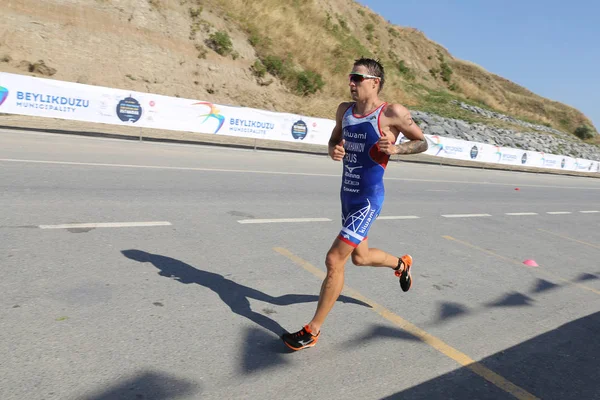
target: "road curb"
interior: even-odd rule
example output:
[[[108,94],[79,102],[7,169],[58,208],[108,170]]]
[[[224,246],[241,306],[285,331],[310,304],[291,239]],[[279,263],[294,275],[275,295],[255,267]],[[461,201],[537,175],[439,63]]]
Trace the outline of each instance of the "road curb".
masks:
[[[2,115],[0,119],[0,129],[28,132],[39,132],[69,135],[105,138],[134,141],[196,145],[205,145],[223,147],[320,155],[327,156],[327,147],[323,145],[287,142],[264,139],[256,139],[187,132],[164,131],[156,129],[135,127],[85,123],[74,121],[31,117],[33,118],[26,120],[20,116],[10,116]],[[477,169],[520,172],[539,174],[564,175],[592,178],[600,178],[598,173],[567,171],[497,164],[458,160],[421,154],[392,156],[389,161],[396,162],[402,162]]]

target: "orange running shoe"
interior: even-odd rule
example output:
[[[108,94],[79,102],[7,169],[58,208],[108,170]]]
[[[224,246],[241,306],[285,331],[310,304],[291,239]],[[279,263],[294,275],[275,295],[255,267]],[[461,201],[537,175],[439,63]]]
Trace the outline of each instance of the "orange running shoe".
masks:
[[[404,292],[407,292],[410,288],[412,284],[412,279],[410,271],[412,266],[413,260],[410,255],[403,255],[399,260],[398,265],[395,269],[395,275],[399,278],[399,282],[401,287]]]
[[[281,337],[285,344],[291,349],[296,351],[315,346],[318,340],[320,332],[314,336],[307,324],[300,331],[293,333],[284,333]]]

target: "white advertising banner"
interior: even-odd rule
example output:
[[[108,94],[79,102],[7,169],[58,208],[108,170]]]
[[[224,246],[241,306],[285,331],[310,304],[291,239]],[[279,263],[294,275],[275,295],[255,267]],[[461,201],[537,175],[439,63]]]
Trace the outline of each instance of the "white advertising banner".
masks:
[[[564,157],[546,153],[542,153],[541,167],[545,168],[556,169],[561,169],[561,166],[565,166],[566,162],[566,158]]]
[[[489,163],[498,163],[500,158],[499,157],[499,147],[494,145],[478,143],[474,142],[469,142],[473,144],[472,145],[470,153],[470,160],[477,161]]]
[[[137,92],[37,78],[14,74],[0,73],[0,82],[2,101],[0,112],[102,123],[191,132],[317,144],[327,144],[335,122],[329,120],[267,111],[255,109],[214,104],[210,102]]]
[[[27,115],[118,125],[241,137],[323,145],[327,144],[335,124],[334,120],[315,118],[286,113],[279,113],[249,108],[220,105],[205,101],[187,99],[39,78],[16,74],[0,73],[0,113]],[[590,172],[600,172],[600,164],[594,161],[496,146],[427,134],[429,146],[426,154],[453,159]]]
[[[450,138],[442,137],[435,135],[426,135],[429,146],[426,154],[443,157],[465,160],[472,160],[471,152],[473,147],[477,145],[476,143]]]
[[[577,159],[567,156],[555,155],[541,152],[529,151],[461,140],[457,139],[442,137],[435,135],[425,135],[428,140],[429,147],[425,154],[441,157],[464,160],[476,161],[509,165],[534,167],[589,172],[600,172],[600,163],[595,161],[581,159]]]
[[[511,148],[503,147],[498,147],[498,163],[509,165],[522,165],[522,160],[523,154],[527,154],[523,150]]]
[[[539,167],[543,167],[544,163],[544,153],[537,152],[533,151],[524,151],[522,156],[521,157],[521,164],[525,166]]]
[[[578,158],[575,160],[575,164],[573,169],[576,171],[585,172],[600,172],[600,163],[596,161],[592,161]]]
[[[282,114],[284,122],[283,129],[275,136],[268,138],[271,139],[322,145],[327,145],[336,121],[325,119],[301,116],[293,114]]]
[[[95,119],[94,99],[98,100],[98,93],[84,88],[79,85],[13,74],[0,73],[0,112],[6,113],[67,119],[74,120],[88,120]]]

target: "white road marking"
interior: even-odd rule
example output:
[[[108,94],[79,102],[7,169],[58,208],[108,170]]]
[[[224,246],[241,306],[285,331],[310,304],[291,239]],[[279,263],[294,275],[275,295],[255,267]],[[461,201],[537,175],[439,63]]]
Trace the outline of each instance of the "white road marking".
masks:
[[[69,224],[47,225],[39,225],[38,227],[41,229],[60,229],[83,228],[109,228],[132,227],[145,227],[160,226],[164,226],[173,225],[169,222],[165,221],[151,221],[149,222],[126,222],[104,223],[75,223]]]
[[[523,216],[538,215],[538,213],[530,212],[521,212],[517,213],[505,213],[505,215],[512,216]]]
[[[237,222],[241,224],[255,224],[276,223],[288,223],[311,222],[330,222],[333,220],[326,218],[284,218],[280,219],[254,219],[238,220]]]
[[[592,213],[600,213],[600,211],[592,210],[588,210],[590,211],[580,211],[580,213],[585,213],[583,214]]]
[[[144,146],[157,146],[186,147],[196,149],[215,150],[220,149],[214,145],[218,143],[201,143],[203,142],[187,143],[152,141],[153,136],[142,136],[145,140],[139,141],[139,136],[128,135],[121,138],[116,138],[96,136],[86,136],[67,134],[42,132],[24,131],[18,131],[18,135],[29,135],[53,137],[57,137],[73,140],[103,141],[116,142],[128,144],[135,146],[139,145]],[[255,149],[249,148],[243,148],[228,146],[226,151],[243,152],[257,152],[273,154],[272,150],[264,150],[260,148]],[[14,134],[16,130],[0,129],[0,132],[10,133]],[[320,154],[303,153],[302,156],[316,156],[321,157]],[[284,153],[287,157],[290,153]]]
[[[180,167],[168,166],[146,165],[118,164],[102,163],[94,163],[59,161],[30,160],[26,159],[9,159],[1,158],[0,162],[12,162],[37,164],[68,165],[104,167],[137,168],[142,169],[185,170],[192,171],[215,172],[238,173],[249,173],[279,175],[314,176],[339,178],[341,174],[326,174],[278,171],[256,170],[223,169],[195,167]],[[515,186],[515,183],[497,183],[469,181],[442,180],[410,178],[397,178],[388,176],[383,180],[392,181],[417,182],[442,183],[473,184],[491,186]],[[519,184],[520,187],[546,188],[561,189],[600,190],[600,187],[584,187],[564,186],[542,185]]]
[[[376,219],[381,220],[401,220],[414,219],[418,219],[421,217],[417,216],[380,216]]]
[[[491,217],[491,215],[489,214],[449,214],[447,215],[442,215],[442,217],[451,218],[461,218],[480,217]]]
[[[547,214],[554,215],[560,215],[571,214],[571,212],[563,211],[559,211],[555,212],[547,212]]]

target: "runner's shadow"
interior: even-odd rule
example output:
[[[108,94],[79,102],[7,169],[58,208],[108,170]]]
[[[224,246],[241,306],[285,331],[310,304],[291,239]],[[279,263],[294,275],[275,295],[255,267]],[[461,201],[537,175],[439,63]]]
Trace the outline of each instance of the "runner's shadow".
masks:
[[[83,400],[104,400],[137,399],[168,400],[183,397],[201,398],[203,388],[201,384],[152,370],[143,370],[129,377],[124,376],[117,382],[111,385],[105,384],[89,394],[79,398]]]
[[[198,284],[212,290],[219,296],[224,303],[228,305],[232,312],[248,319],[279,336],[287,331],[279,323],[272,319],[251,309],[249,299],[253,299],[280,306],[318,301],[318,296],[314,295],[289,294],[275,297],[233,281],[215,273],[201,270],[174,258],[145,252],[140,250],[131,249],[122,251],[123,255],[130,259],[143,263],[148,262],[152,264],[160,271],[159,275],[171,278],[185,284]],[[337,301],[370,307],[370,305],[347,296],[340,296]]]
[[[355,337],[351,338],[346,341],[339,344],[340,349],[347,349],[355,347],[355,343],[360,343],[361,348],[365,346],[370,342],[379,341],[389,339],[401,339],[401,340],[417,342],[422,341],[418,337],[402,329],[378,324],[374,324],[370,329]]]

